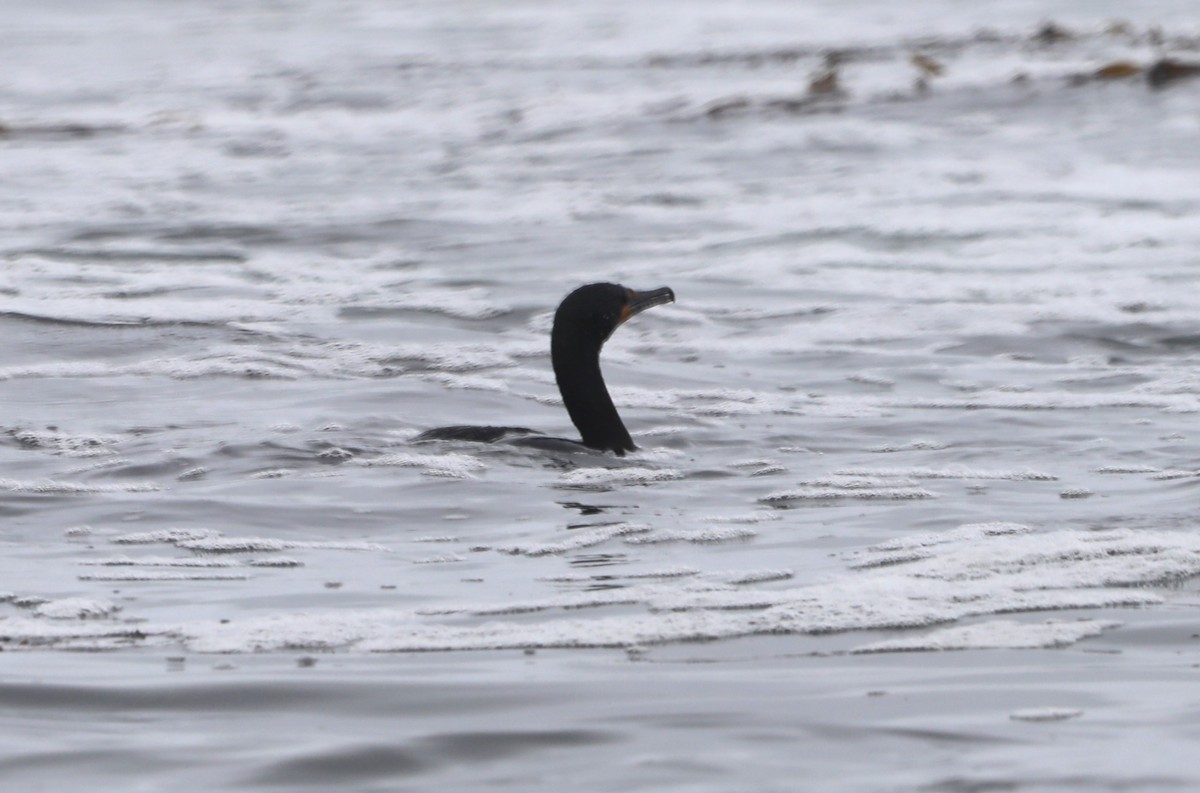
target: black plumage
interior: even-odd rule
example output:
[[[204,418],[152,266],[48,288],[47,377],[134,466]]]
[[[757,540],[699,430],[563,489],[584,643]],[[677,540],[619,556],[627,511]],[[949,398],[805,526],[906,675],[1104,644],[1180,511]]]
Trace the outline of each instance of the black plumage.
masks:
[[[602,346],[620,324],[646,309],[675,301],[674,291],[666,287],[645,291],[636,291],[617,284],[596,283],[578,287],[563,300],[556,311],[551,338],[551,357],[557,383],[569,416],[581,435],[581,442],[542,436],[527,428],[492,426],[454,426],[431,429],[416,437],[417,441],[450,440],[491,443],[504,440],[523,445],[554,448],[567,443],[602,451],[610,451],[620,456],[636,448],[613,403],[600,371],[599,357]]]

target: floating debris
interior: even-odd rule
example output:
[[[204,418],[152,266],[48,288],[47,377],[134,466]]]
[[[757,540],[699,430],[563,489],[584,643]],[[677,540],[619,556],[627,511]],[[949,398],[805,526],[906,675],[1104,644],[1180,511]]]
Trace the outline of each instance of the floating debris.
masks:
[[[944,66],[939,62],[928,56],[921,53],[913,53],[910,57],[910,62],[921,72],[922,76],[929,78],[941,76],[944,72]]]
[[[808,85],[808,93],[812,96],[837,96],[843,93],[840,84],[838,71],[836,67],[824,69],[812,78]]]
[[[1148,81],[1152,88],[1160,89],[1171,83],[1182,79],[1195,77],[1200,74],[1200,63],[1186,62],[1169,58],[1164,58],[1155,63],[1147,72]]]
[[[1121,60],[1110,63],[1090,73],[1073,75],[1069,80],[1071,85],[1082,85],[1093,82],[1108,82],[1126,79],[1140,75],[1143,71],[1142,67],[1134,62]]]
[[[1048,21],[1043,24],[1031,38],[1034,42],[1044,46],[1050,46],[1072,40],[1076,37],[1074,33],[1052,21]]]
[[[1136,64],[1128,61],[1117,61],[1102,67],[1092,74],[1095,79],[1104,80],[1123,79],[1141,74],[1142,68]]]

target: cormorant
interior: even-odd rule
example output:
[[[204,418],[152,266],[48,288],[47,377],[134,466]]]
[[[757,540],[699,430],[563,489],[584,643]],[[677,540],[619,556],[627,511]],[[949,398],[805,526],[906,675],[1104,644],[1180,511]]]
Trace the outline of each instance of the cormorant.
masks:
[[[568,445],[613,452],[620,457],[636,448],[609,395],[600,370],[599,357],[602,346],[620,324],[646,309],[676,300],[673,291],[666,287],[645,291],[636,291],[612,283],[594,283],[577,288],[562,301],[555,314],[551,338],[551,357],[557,383],[565,406],[582,439],[578,441],[542,436],[529,428],[488,426],[453,426],[436,428],[421,433],[414,441],[457,440],[489,443],[504,440],[520,445],[555,449]]]

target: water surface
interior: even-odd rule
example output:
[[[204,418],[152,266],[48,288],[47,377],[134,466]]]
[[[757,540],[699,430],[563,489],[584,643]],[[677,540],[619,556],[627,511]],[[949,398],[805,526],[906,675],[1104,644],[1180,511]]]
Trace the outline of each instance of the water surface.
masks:
[[[1004,2],[973,10],[934,1],[902,13],[885,3],[491,4],[282,3],[243,9],[204,3],[165,12],[135,0],[98,7],[21,5],[0,37],[0,219],[3,433],[0,437],[0,699],[8,738],[0,771],[23,789],[167,787],[345,790],[795,790],[799,780],[826,791],[1193,790],[1198,538],[1200,305],[1195,147],[1200,79],[1151,87],[1147,70],[1164,57],[1196,62],[1200,31],[1189,4],[1156,1],[1122,24],[1117,4]],[[674,289],[679,301],[636,317],[605,346],[603,371],[640,451],[625,458],[411,441],[429,426],[489,421],[574,436],[549,371],[548,330],[556,302],[577,284],[600,280]]]

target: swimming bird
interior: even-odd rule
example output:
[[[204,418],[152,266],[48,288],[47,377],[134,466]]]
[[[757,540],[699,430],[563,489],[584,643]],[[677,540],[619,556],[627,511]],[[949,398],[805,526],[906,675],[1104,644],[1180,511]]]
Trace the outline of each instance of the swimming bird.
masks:
[[[492,426],[453,426],[436,428],[421,433],[414,441],[455,440],[490,443],[504,440],[518,445],[552,449],[580,447],[612,452],[620,457],[636,448],[611,399],[600,371],[599,356],[603,345],[619,325],[646,309],[675,301],[674,291],[666,287],[644,291],[636,291],[617,284],[593,283],[574,289],[560,304],[555,314],[551,336],[551,358],[557,384],[569,416],[581,435],[581,441],[543,436],[528,428]]]

